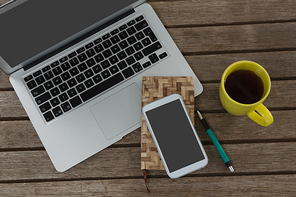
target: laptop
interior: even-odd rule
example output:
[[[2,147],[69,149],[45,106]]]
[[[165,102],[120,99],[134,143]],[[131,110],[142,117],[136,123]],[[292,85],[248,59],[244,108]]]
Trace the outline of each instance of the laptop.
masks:
[[[199,95],[203,89],[201,84],[150,5],[143,0],[89,0],[85,1],[73,0],[54,1],[50,0],[14,0],[2,5],[0,9],[0,67],[5,73],[10,75],[10,81],[57,171],[63,172],[118,141],[131,132],[140,127],[141,115],[141,84],[143,76],[192,76],[195,81],[195,96]]]

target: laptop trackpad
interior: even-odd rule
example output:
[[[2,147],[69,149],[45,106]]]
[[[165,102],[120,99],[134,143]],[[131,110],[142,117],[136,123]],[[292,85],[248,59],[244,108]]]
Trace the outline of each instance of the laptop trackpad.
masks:
[[[105,136],[108,140],[114,137],[141,122],[141,92],[138,86],[134,83],[114,94],[102,101],[91,107],[90,109],[96,120],[103,132]]]

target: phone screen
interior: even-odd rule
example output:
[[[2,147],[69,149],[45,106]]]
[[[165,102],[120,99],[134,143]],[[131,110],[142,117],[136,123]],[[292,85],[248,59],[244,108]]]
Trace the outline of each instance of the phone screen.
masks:
[[[187,166],[199,161],[205,159],[204,155],[194,134],[191,126],[181,103],[179,100],[176,100],[161,106],[153,109],[146,112],[146,115],[149,121],[157,141],[167,165],[170,172],[173,172]]]

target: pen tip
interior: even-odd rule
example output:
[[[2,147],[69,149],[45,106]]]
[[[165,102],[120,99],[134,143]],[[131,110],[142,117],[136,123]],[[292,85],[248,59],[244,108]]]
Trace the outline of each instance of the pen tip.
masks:
[[[234,172],[234,168],[231,166],[229,166],[230,171],[233,172]]]
[[[204,119],[203,118],[201,114],[197,109],[196,111],[200,119]]]

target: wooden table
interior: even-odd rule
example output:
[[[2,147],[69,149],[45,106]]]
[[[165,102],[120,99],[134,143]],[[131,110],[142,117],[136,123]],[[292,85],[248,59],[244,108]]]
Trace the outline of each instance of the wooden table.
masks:
[[[60,173],[55,170],[5,74],[0,71],[0,196],[76,196],[219,196],[296,196],[296,123],[295,119],[296,111],[296,1],[272,0],[264,0],[260,1],[248,0],[233,1],[227,0],[150,0],[149,2],[155,10],[196,74],[204,86],[204,92],[196,98],[196,108],[202,112],[234,165],[235,170],[233,174],[226,168],[209,138],[196,117],[196,129],[201,139],[209,158],[209,164],[203,169],[195,172],[185,177],[174,180],[170,179],[164,171],[148,171],[148,186],[152,193],[147,193],[140,164],[140,128],[133,132],[119,142],[64,173]],[[223,72],[227,66],[236,61],[245,59],[254,61],[262,65],[269,73],[272,80],[272,87],[270,95],[264,103],[270,110],[274,117],[274,123],[267,128],[260,126],[253,122],[246,116],[239,117],[228,114],[221,106],[218,93],[219,81]],[[0,0],[1,5],[8,0]]]

